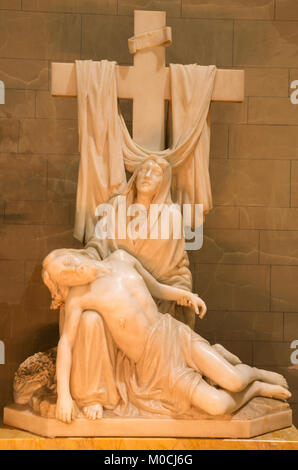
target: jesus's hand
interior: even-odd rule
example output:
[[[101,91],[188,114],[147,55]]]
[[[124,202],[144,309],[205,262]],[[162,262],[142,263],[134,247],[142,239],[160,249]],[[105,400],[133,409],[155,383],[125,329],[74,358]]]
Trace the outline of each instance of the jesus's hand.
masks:
[[[200,319],[202,319],[205,315],[207,311],[207,308],[205,302],[196,294],[190,293],[192,292],[186,292],[185,290],[177,300],[177,305],[187,306],[192,307],[195,312],[195,313],[199,315]]]
[[[75,413],[73,401],[71,395],[64,397],[58,397],[56,408],[56,419],[57,419],[63,422],[70,424],[73,418],[75,418]]]

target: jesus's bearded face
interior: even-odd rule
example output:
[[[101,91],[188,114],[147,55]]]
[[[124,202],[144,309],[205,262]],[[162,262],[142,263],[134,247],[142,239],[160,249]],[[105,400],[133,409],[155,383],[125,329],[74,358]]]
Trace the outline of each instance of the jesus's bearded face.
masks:
[[[105,274],[109,271],[105,267],[102,262],[96,261],[87,257],[80,253],[76,253],[72,251],[66,252],[65,251],[60,254],[59,253],[48,263],[47,270],[52,279],[53,279],[60,285],[72,286],[83,285],[92,282],[101,275]]]

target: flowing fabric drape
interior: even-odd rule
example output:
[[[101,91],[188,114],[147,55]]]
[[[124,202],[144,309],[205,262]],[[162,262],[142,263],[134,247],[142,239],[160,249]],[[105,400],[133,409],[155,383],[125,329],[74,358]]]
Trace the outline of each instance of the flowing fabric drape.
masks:
[[[169,148],[161,151],[146,149],[134,142],[129,133],[118,107],[117,96],[116,63],[104,60],[98,62],[77,60],[76,65],[78,100],[79,142],[81,156],[79,172],[74,237],[85,243],[93,234],[96,221],[95,208],[101,203],[105,202],[114,195],[122,192],[126,183],[125,168],[132,173],[143,158],[153,153],[163,157],[171,164],[173,170],[172,189],[172,198],[174,202],[203,204],[205,214],[212,208],[212,201],[209,172],[210,129],[208,115],[214,84],[216,66],[207,66],[170,64],[172,120],[172,142]]]

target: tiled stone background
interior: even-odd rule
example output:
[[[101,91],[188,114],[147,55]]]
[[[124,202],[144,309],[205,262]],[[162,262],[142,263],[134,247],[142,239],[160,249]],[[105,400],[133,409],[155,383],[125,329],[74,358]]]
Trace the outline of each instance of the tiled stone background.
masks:
[[[132,64],[132,57],[128,54],[127,39],[133,32],[133,9],[158,9],[167,11],[168,22],[173,28],[173,45],[167,51],[168,62],[211,64],[226,68],[246,68],[246,98],[243,104],[213,103],[212,108],[212,131],[211,174],[215,208],[206,220],[204,246],[200,251],[190,253],[196,289],[207,302],[209,309],[207,318],[197,324],[198,331],[212,341],[221,342],[250,364],[280,371],[288,377],[293,393],[292,403],[298,423],[298,372],[290,364],[290,342],[298,337],[298,106],[290,103],[290,82],[298,78],[298,0],[9,0],[0,0],[0,79],[6,84],[6,104],[0,106],[0,339],[6,344],[6,365],[0,365],[0,406],[11,401],[11,380],[18,363],[34,352],[52,346],[57,342],[57,313],[49,310],[49,295],[40,278],[40,260],[52,249],[65,246],[80,246],[72,237],[73,217],[78,164],[76,108],[76,99],[52,98],[49,91],[51,61],[73,61],[77,58],[114,59],[121,64]],[[131,121],[128,107],[123,103],[127,121]]]

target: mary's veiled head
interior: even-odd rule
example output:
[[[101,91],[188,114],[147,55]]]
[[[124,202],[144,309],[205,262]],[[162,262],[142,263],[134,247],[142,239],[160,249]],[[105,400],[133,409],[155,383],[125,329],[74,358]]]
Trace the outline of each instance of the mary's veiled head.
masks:
[[[157,162],[151,159],[149,159],[141,165],[137,173],[136,184],[137,192],[142,194],[152,199],[158,190],[163,178],[163,170]]]
[[[154,204],[159,204],[163,203],[168,204],[172,203],[171,196],[171,177],[172,175],[171,166],[165,158],[152,154],[144,158],[142,162],[136,166],[132,175],[123,194],[129,198],[131,203],[135,202],[138,195],[141,195],[150,198],[150,202]]]

